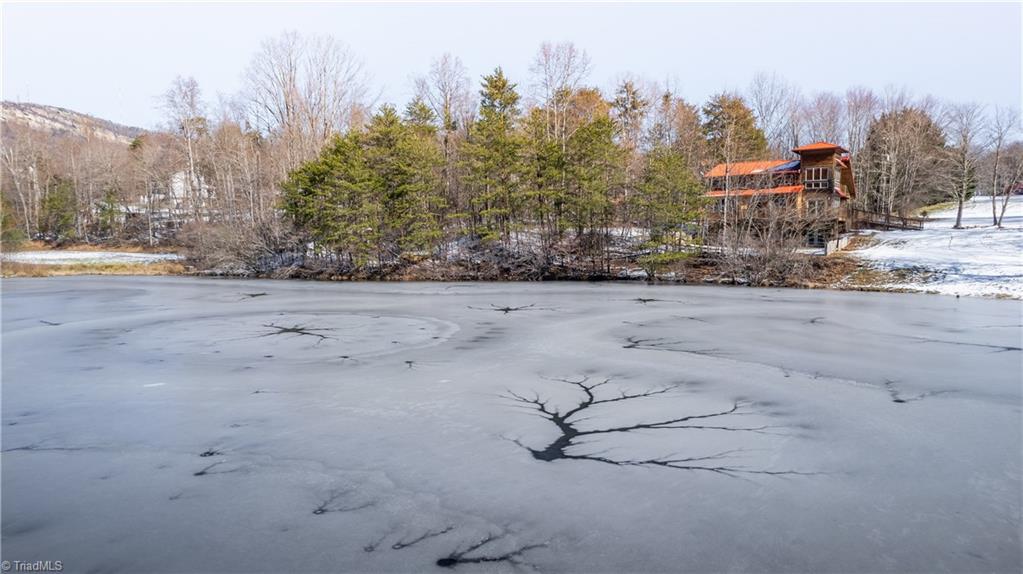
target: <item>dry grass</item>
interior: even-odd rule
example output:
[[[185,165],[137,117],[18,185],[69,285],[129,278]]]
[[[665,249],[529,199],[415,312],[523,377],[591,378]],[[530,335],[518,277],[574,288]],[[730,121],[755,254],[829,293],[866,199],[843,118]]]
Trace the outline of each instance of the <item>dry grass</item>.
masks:
[[[39,277],[81,275],[177,275],[184,274],[187,270],[185,266],[178,262],[161,262],[144,264],[138,263],[83,263],[48,265],[3,261],[0,265],[0,276],[5,277]]]
[[[896,290],[887,286],[898,284],[901,280],[900,276],[897,272],[888,270],[874,268],[867,266],[860,266],[854,270],[845,277],[834,283],[835,287],[850,289],[863,289]]]
[[[814,276],[807,286],[813,288],[826,288],[844,290],[885,291],[900,291],[900,289],[889,287],[903,279],[898,270],[887,270],[874,267],[849,252],[870,247],[879,242],[873,235],[854,235],[843,251],[816,260]]]
[[[913,211],[912,215],[916,217],[922,217],[925,213],[929,215],[939,211],[942,211],[954,208],[958,205],[956,201],[945,201],[918,208]]]
[[[844,290],[900,292],[909,292],[913,290],[897,287],[897,285],[909,282],[923,282],[931,275],[928,270],[920,268],[898,269],[883,269],[875,267],[847,253],[839,253],[818,260],[813,278],[801,286],[809,288],[822,288]]]
[[[863,249],[876,245],[880,242],[874,234],[858,234],[851,237],[846,247],[835,256],[841,256],[845,253],[852,251]]]

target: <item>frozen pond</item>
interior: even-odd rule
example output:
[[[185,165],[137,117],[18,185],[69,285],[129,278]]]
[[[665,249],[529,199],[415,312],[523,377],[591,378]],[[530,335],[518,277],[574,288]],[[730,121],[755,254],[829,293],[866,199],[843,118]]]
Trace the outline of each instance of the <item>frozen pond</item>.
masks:
[[[4,560],[59,560],[72,572],[378,571],[713,572],[1021,571],[1021,302],[925,295],[598,284],[354,284],[149,278],[70,277],[3,281],[2,538]]]

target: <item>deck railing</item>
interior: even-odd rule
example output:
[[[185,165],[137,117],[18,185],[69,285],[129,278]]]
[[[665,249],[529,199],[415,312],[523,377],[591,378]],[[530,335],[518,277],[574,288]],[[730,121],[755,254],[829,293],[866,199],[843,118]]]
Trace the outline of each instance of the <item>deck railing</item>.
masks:
[[[866,229],[883,229],[887,230],[894,229],[919,230],[923,228],[925,218],[902,216],[898,214],[876,212],[858,209],[852,211],[854,221],[857,228]]]

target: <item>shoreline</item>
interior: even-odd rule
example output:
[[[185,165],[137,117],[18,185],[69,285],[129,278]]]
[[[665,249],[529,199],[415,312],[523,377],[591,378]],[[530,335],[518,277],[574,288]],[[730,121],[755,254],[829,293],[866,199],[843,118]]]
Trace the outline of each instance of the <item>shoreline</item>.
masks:
[[[44,279],[54,277],[176,277],[217,281],[243,281],[250,282],[263,281],[309,283],[366,284],[413,284],[417,283],[436,284],[582,284],[632,285],[650,287],[715,287],[760,289],[784,289],[800,291],[848,292],[927,295],[960,298],[960,296],[935,290],[918,289],[893,285],[851,285],[819,284],[752,285],[732,282],[703,281],[655,280],[636,278],[587,278],[581,277],[531,280],[510,278],[448,278],[444,279],[428,278],[393,278],[381,277],[359,278],[283,277],[213,274],[186,270],[179,264],[140,264],[131,266],[79,266],[39,265],[31,267],[46,268],[33,273],[24,271],[11,273],[5,268],[0,276],[5,280]],[[1010,294],[977,294],[961,296],[972,299],[1023,301],[1023,297]]]

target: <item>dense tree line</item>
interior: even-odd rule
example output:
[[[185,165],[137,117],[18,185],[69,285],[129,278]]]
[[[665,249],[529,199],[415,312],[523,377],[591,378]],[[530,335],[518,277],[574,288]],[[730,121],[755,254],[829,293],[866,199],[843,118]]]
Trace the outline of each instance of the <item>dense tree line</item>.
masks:
[[[701,174],[715,163],[784,157],[797,145],[825,139],[845,146],[852,152],[861,209],[901,214],[941,200],[964,201],[977,192],[992,195],[992,223],[1004,213],[1004,197],[1020,183],[1023,158],[1016,115],[1008,110],[936,102],[891,89],[880,95],[863,88],[806,96],[779,76],[760,74],[742,93],[719,93],[702,104],[687,101],[668,87],[627,77],[605,92],[591,83],[588,55],[571,44],[543,44],[537,52],[528,78],[510,79],[499,67],[474,83],[457,57],[444,54],[414,83],[416,95],[404,108],[376,103],[358,57],[331,38],[308,38],[291,33],[266,41],[249,66],[243,91],[210,107],[194,80],[179,77],[165,95],[165,127],[124,144],[88,137],[48,137],[5,121],[3,137],[3,221],[5,238],[40,237],[57,240],[187,241],[201,253],[249,264],[297,252],[352,268],[377,267],[427,259],[439,261],[490,248],[529,254],[541,268],[572,260],[606,272],[614,259],[628,253],[651,265],[678,260],[712,238],[704,236]]]
[[[482,78],[476,109],[458,135],[438,119],[452,112],[431,108],[429,86],[400,114],[385,104],[362,129],[337,136],[317,158],[292,172],[283,186],[284,209],[310,241],[353,266],[394,264],[403,257],[443,257],[459,241],[533,250],[543,266],[553,265],[560,257],[570,256],[588,261],[593,270],[607,270],[617,248],[634,225],[646,229],[661,251],[685,251],[695,234],[678,232],[682,223],[699,221],[702,191],[697,173],[698,159],[686,153],[682,139],[662,136],[662,141],[646,143],[643,122],[648,104],[631,82],[623,82],[614,99],[607,102],[596,88],[558,84],[559,78],[544,79],[544,96],[525,107],[517,86],[499,68]],[[569,58],[571,46],[544,47],[539,58]],[[675,118],[667,117],[654,128],[661,132],[676,131]],[[686,105],[668,94],[664,96],[671,105]]]

